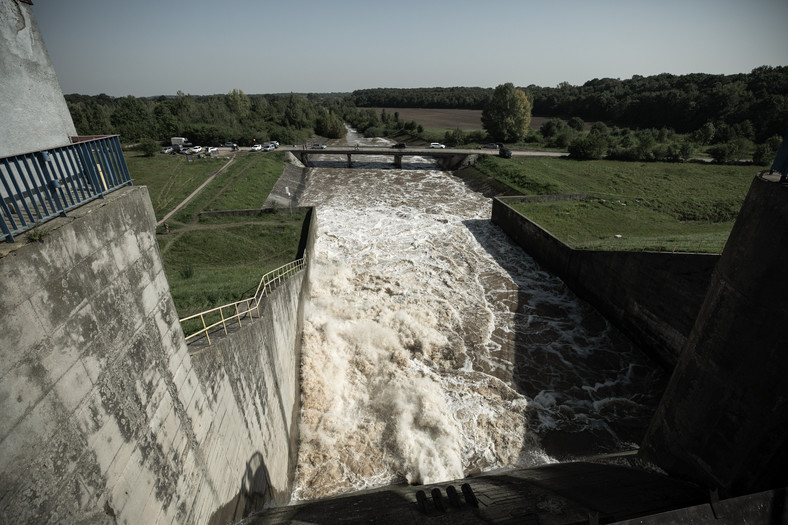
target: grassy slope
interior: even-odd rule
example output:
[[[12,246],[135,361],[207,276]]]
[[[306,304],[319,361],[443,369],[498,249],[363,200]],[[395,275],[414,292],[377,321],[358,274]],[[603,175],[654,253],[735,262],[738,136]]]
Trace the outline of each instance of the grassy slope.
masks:
[[[476,165],[478,169],[527,194],[587,193],[590,197],[585,200],[518,204],[518,210],[575,248],[693,251],[719,253],[722,249],[754,175],[753,168],[697,164],[629,163],[606,161],[579,162],[563,159],[510,159],[485,158]]]
[[[218,169],[224,164],[225,160],[208,159],[192,162],[188,162],[185,156],[168,155],[158,154],[152,157],[145,157],[136,152],[126,152],[125,159],[135,185],[148,187],[157,221],[184,199],[209,177],[211,173]]]
[[[157,236],[171,290],[179,314],[183,316],[247,297],[256,287],[263,274],[295,259],[304,214],[268,213],[257,216],[206,218],[199,220],[197,214],[202,211],[242,209],[260,209],[283,169],[283,153],[239,154],[225,172],[218,176],[169,221],[170,233]],[[223,166],[227,160],[200,159],[188,164],[183,156],[157,155],[152,158],[128,156],[127,161],[136,185],[148,185],[156,216],[160,218],[179,203],[214,172]]]

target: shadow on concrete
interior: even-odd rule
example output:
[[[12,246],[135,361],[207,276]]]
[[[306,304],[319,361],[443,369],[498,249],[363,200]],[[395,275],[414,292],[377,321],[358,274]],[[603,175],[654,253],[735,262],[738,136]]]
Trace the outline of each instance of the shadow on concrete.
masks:
[[[545,270],[532,258],[509,240],[502,230],[488,220],[468,220],[463,223],[479,243],[510,277],[517,287],[512,290],[510,284],[490,282],[484,287],[489,290],[502,290],[506,296],[498,298],[509,308],[514,321],[513,328],[500,334],[502,346],[511,348],[508,358],[513,364],[512,376],[507,378],[528,401],[527,432],[536,434],[544,451],[555,459],[564,460],[631,449],[641,442],[668,380],[664,370],[615,328],[592,306],[576,297],[559,279]]]
[[[704,503],[708,497],[696,487],[661,475],[614,465],[580,462],[551,465],[492,474],[422,486],[395,485],[379,489],[270,509],[250,515],[238,525],[252,525],[294,523],[341,523],[431,524],[440,523],[466,524],[475,523],[604,523],[654,514]]]
[[[234,522],[243,518],[254,512],[263,510],[266,504],[274,498],[271,492],[268,472],[261,454],[257,451],[247,462],[243,476],[241,480],[238,494],[212,514],[208,522],[209,525],[221,525]]]

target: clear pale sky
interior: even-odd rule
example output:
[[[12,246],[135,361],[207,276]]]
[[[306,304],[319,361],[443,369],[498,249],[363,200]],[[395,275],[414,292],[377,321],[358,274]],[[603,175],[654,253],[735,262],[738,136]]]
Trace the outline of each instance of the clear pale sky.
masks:
[[[502,83],[552,87],[564,81],[577,86],[590,79],[607,77],[625,79],[636,75],[704,73],[721,74],[748,73],[755,67],[788,65],[788,0],[500,0],[494,1],[266,0],[33,0],[33,10],[64,94],[135,96],[173,95],[179,90],[192,95],[225,93],[238,88],[249,94],[291,92],[346,92],[363,88],[462,86],[494,87]]]

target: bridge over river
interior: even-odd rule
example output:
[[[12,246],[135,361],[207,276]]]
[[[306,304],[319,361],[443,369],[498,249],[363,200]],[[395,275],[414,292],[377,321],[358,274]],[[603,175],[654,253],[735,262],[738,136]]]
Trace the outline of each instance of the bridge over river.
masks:
[[[398,148],[383,146],[356,146],[340,145],[334,146],[328,145],[322,149],[312,148],[304,149],[297,147],[284,147],[280,149],[291,151],[304,165],[311,165],[310,158],[315,155],[344,155],[347,159],[348,167],[353,167],[353,157],[388,156],[393,158],[394,168],[402,168],[403,157],[430,157],[438,159],[445,159],[452,165],[458,164],[467,157],[473,155],[498,155],[498,149],[444,148],[414,147]],[[540,157],[562,157],[568,155],[563,152],[551,152],[528,150],[511,150],[513,157],[535,156]]]

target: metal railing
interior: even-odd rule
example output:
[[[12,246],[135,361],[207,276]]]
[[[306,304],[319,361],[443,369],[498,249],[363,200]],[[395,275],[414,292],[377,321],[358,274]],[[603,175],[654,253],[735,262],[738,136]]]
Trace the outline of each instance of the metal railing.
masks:
[[[132,183],[122,152],[118,135],[95,137],[72,137],[72,144],[60,147],[7,157],[0,159],[0,228],[6,242],[14,242],[14,235],[29,229],[42,222],[59,215],[64,217],[68,211],[118,188]]]
[[[262,299],[268,295],[282,282],[294,274],[303,269],[307,259],[306,254],[304,257],[280,267],[265,274],[261,279],[254,296],[218,307],[180,319],[181,325],[186,335],[189,322],[199,328],[185,337],[187,344],[192,340],[201,336],[205,337],[209,345],[211,344],[210,333],[223,331],[226,336],[228,332],[228,324],[237,324],[240,329],[242,325],[242,319],[246,319],[250,322],[255,318],[255,311],[257,319],[261,316],[260,307]]]

